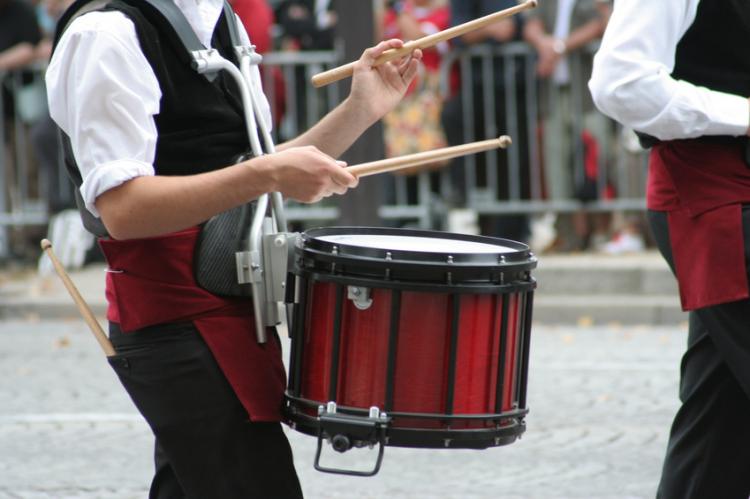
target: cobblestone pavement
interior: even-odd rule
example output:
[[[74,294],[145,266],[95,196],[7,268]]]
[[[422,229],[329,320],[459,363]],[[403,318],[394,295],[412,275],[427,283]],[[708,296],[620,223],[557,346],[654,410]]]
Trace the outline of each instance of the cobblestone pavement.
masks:
[[[677,406],[678,361],[684,346],[685,327],[555,327],[538,325],[533,332],[527,431],[521,440],[509,446],[482,451],[386,449],[382,471],[374,478],[351,478],[318,473],[312,467],[315,439],[290,431],[297,467],[308,498],[476,499],[565,498],[653,498],[670,421]],[[148,429],[134,409],[82,322],[0,322],[0,499],[146,498],[151,470],[151,437]],[[323,458],[336,458],[335,464],[366,468],[374,455],[364,450],[333,457],[330,451]]]

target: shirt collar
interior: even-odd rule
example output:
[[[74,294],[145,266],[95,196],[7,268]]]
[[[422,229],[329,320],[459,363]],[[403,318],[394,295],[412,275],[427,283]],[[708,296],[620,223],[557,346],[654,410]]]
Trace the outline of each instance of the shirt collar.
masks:
[[[223,9],[224,0],[174,0],[175,4],[180,8],[202,44],[207,48],[211,46],[211,41],[213,34],[215,28]]]

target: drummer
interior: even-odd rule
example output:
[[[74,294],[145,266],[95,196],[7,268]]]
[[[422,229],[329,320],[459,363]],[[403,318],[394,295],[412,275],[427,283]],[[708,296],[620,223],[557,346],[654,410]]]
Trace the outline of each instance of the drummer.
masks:
[[[278,337],[273,334],[265,345],[256,343],[250,301],[216,296],[195,285],[192,257],[200,224],[217,214],[274,191],[301,202],[312,203],[357,186],[357,179],[336,160],[363,132],[397,104],[417,72],[421,54],[418,49],[401,60],[375,67],[373,63],[385,50],[402,46],[399,40],[388,40],[366,50],[357,62],[351,91],[344,102],[303,135],[277,148],[279,152],[232,165],[232,159],[250,149],[235,85],[222,74],[213,83],[192,70],[172,43],[173,33],[140,8],[114,0],[106,8],[77,17],[60,37],[46,75],[51,115],[70,143],[66,162],[77,164],[82,180],[80,191],[86,211],[102,220],[110,237],[100,240],[108,262],[107,290],[110,336],[117,352],[110,362],[155,434],[155,472],[149,497],[240,498],[302,498],[288,442],[280,425],[285,376]],[[231,58],[228,23],[222,14],[223,0],[176,1],[200,41]],[[268,102],[262,101],[266,124],[271,122]],[[242,39],[250,44],[241,23],[236,23]]]

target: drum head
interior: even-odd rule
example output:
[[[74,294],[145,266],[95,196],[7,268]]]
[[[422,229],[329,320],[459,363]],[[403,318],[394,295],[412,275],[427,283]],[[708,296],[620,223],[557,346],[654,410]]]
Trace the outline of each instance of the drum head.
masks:
[[[329,243],[333,245],[405,252],[434,253],[457,255],[476,254],[504,254],[511,253],[518,250],[504,245],[498,240],[497,244],[460,239],[452,239],[441,237],[430,237],[407,235],[381,234],[332,234],[318,237],[320,241]]]
[[[302,260],[297,262],[300,268],[334,275],[375,277],[390,281],[400,281],[441,283],[450,285],[460,283],[500,283],[509,278],[514,279],[536,266],[536,260],[525,244],[505,239],[443,232],[405,229],[358,227],[314,228],[303,233],[301,241]]]

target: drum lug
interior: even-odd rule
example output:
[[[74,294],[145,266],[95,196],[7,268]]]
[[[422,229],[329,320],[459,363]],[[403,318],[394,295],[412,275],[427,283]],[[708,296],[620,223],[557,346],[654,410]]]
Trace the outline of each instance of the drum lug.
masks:
[[[376,407],[371,408],[367,417],[338,413],[335,402],[328,402],[326,406],[319,406],[318,429],[318,440],[314,466],[316,470],[323,472],[356,476],[372,476],[378,473],[382,463],[386,438],[386,431],[391,421],[390,417]],[[320,464],[323,440],[329,440],[334,450],[341,453],[345,452],[354,447],[361,447],[378,445],[378,455],[373,470],[364,471],[325,467]]]
[[[368,310],[374,301],[370,297],[371,290],[369,288],[358,286],[347,286],[347,298],[350,299],[358,310]]]

